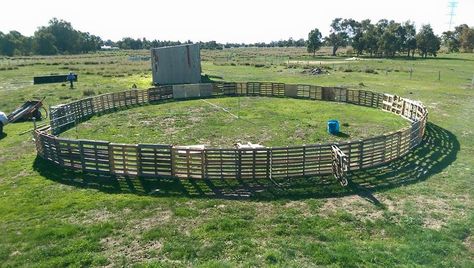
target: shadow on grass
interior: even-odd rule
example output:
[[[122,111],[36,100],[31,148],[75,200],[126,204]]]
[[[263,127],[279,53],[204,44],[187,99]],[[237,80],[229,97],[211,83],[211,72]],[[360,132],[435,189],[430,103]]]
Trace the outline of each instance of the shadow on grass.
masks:
[[[7,137],[7,134],[3,132],[4,133],[0,133],[0,140],[1,140]]]
[[[337,197],[349,195],[358,195],[377,205],[382,205],[371,193],[422,181],[441,171],[455,161],[460,145],[456,137],[450,132],[432,123],[428,123],[426,133],[422,143],[411,152],[400,159],[380,167],[350,173],[350,182],[347,187],[343,187],[331,176],[298,178],[275,180],[262,179],[258,180],[188,180],[169,178],[138,178],[97,175],[68,170],[50,163],[39,157],[34,161],[34,169],[47,179],[72,186],[97,189],[103,192],[112,193],[132,193],[142,195],[208,198],[266,200],[287,199],[295,200],[299,199]]]
[[[332,135],[342,138],[348,138],[351,136],[348,134],[343,132],[339,132],[335,134]]]

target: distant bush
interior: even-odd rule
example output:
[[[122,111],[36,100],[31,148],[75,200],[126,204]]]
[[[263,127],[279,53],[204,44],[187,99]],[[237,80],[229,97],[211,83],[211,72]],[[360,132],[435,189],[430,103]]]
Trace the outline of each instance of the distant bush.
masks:
[[[379,73],[375,70],[371,68],[367,68],[363,71],[366,73],[374,74],[378,74]]]
[[[87,90],[83,90],[83,96],[91,96],[95,95],[95,91],[90,89],[85,89]]]

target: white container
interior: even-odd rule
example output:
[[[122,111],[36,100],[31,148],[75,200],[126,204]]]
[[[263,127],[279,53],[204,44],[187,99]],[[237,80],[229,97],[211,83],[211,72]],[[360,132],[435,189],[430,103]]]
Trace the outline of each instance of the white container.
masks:
[[[0,111],[0,123],[1,121],[3,125],[7,125],[8,123],[8,118],[6,114]]]

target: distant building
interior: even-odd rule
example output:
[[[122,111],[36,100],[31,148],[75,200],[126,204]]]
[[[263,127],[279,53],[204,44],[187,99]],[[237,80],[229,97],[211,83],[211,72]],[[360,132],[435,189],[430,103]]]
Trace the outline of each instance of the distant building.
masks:
[[[119,48],[117,47],[115,47],[104,45],[100,47],[102,51],[103,50],[119,50]]]
[[[200,49],[199,44],[185,44],[185,45],[157,48],[151,49],[151,57],[153,81],[154,84],[187,84],[200,83],[201,79],[201,68]]]

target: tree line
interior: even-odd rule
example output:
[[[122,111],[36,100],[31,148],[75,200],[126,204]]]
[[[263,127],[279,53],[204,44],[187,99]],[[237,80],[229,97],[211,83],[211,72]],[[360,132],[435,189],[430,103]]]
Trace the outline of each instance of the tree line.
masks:
[[[323,45],[332,47],[332,55],[336,55],[339,48],[351,46],[357,56],[366,55],[380,57],[392,57],[405,54],[409,57],[414,57],[417,51],[422,57],[436,56],[442,44],[446,47],[449,52],[474,52],[474,29],[465,24],[455,27],[454,31],[446,31],[440,36],[435,35],[430,25],[423,25],[418,32],[413,22],[408,21],[401,23],[390,20],[383,19],[374,24],[369,20],[357,21],[353,19],[336,18],[331,22],[329,35],[323,38],[321,32],[316,28],[309,33],[307,40],[290,38],[286,40],[272,41],[268,43],[260,42],[251,44],[241,43],[219,43],[215,41],[198,42],[203,49],[219,49],[235,47],[307,47],[307,52],[315,54]],[[32,37],[24,36],[17,31],[11,31],[7,33],[0,32],[0,55],[12,56],[17,55],[38,55],[77,54],[99,51],[102,45],[134,50],[193,43],[189,40],[185,42],[176,41],[137,39],[125,37],[118,41],[103,40],[98,36],[75,30],[69,22],[52,18],[46,26],[39,27]]]
[[[418,33],[414,23],[409,21],[401,23],[390,20],[383,19],[374,24],[368,19],[360,21],[349,19],[335,18],[330,25],[330,34],[323,38],[317,27],[308,34],[307,51],[314,54],[323,44],[332,47],[332,55],[335,56],[338,49],[350,45],[358,56],[363,54],[380,57],[393,57],[398,54],[405,54],[409,57],[414,57],[417,50],[424,59],[430,55],[436,56],[442,44],[447,47],[450,52],[472,52],[474,47],[474,29],[465,24],[456,27],[454,31],[448,31],[443,33],[441,38],[434,34],[432,27],[428,24],[422,26]]]
[[[17,31],[11,31],[5,34],[0,31],[0,54],[9,56],[20,55],[36,55],[75,54],[86,53],[98,50],[103,43],[100,37],[91,34],[87,32],[76,31],[69,22],[68,22],[54,18],[49,21],[48,26],[39,27],[32,37],[24,36]]]

